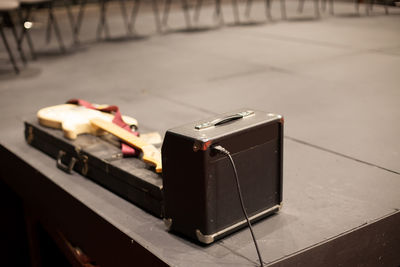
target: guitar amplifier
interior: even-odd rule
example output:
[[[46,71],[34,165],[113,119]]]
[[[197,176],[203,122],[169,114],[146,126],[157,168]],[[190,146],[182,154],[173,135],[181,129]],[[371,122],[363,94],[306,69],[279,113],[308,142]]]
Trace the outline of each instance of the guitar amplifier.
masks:
[[[236,183],[234,171],[227,155],[219,153],[213,148],[218,145],[226,149],[232,157],[236,167],[244,204],[249,218],[253,222],[272,214],[280,210],[282,199],[283,135],[283,116],[254,110],[244,109],[235,112],[224,114],[171,129],[166,132],[162,148],[163,180],[164,210],[164,222],[171,231],[178,233],[203,243],[208,244],[247,225],[242,211]]]

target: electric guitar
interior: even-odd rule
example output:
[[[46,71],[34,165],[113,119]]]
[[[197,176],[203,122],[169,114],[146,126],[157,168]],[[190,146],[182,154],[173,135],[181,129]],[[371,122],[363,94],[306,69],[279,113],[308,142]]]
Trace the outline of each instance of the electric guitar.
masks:
[[[161,154],[159,150],[155,147],[153,145],[149,144],[141,138],[129,132],[113,123],[109,121],[104,120],[101,118],[91,118],[90,122],[95,131],[99,132],[99,129],[112,134],[117,137],[124,142],[142,151],[142,160],[147,163],[154,166],[157,173],[162,173],[162,163]]]
[[[44,108],[38,111],[37,116],[40,124],[51,128],[62,129],[65,137],[71,139],[76,139],[77,135],[84,134],[101,135],[106,133],[110,133],[129,145],[130,145],[142,151],[142,160],[147,163],[155,167],[155,170],[158,174],[162,172],[161,154],[158,149],[141,138],[122,128],[112,122],[114,116],[112,114],[96,110],[73,104],[63,104]],[[123,120],[129,125],[137,125],[137,121],[135,119],[128,116],[122,116]]]
[[[65,137],[69,139],[76,139],[77,136],[85,133],[90,134],[99,135],[90,123],[90,119],[95,118],[99,118],[111,122],[114,118],[113,114],[100,111],[73,104],[62,104],[60,105],[52,106],[41,109],[36,113],[40,124],[51,128],[62,129]],[[122,116],[123,120],[129,125],[138,125],[137,120],[128,116]]]

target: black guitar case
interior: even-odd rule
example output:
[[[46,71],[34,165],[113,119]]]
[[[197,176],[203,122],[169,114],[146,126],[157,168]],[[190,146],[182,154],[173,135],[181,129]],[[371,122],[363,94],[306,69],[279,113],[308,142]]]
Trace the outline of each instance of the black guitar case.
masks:
[[[87,134],[80,135],[74,140],[70,140],[64,137],[61,130],[41,126],[35,118],[25,122],[25,133],[26,141],[31,145],[47,154],[55,159],[55,166],[66,172],[70,172],[75,171],[94,181],[125,199],[158,217],[163,217],[162,199],[162,176],[158,174],[139,158],[132,157],[126,158],[122,157],[119,142],[109,135],[98,137]]]

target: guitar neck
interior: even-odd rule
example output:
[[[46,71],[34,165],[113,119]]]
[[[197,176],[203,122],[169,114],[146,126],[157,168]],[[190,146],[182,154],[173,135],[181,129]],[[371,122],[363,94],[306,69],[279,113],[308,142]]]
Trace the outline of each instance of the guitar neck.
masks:
[[[102,130],[108,132],[117,137],[124,142],[142,151],[143,153],[143,160],[146,162],[155,166],[158,173],[162,172],[161,157],[161,153],[152,145],[147,143],[140,138],[124,129],[111,122],[109,122],[99,118],[94,118],[90,120],[90,121],[93,126]]]

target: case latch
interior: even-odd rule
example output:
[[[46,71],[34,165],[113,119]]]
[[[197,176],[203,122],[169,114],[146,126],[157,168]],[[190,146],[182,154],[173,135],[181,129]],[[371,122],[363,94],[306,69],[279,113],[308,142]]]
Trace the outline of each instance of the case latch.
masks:
[[[67,155],[66,154],[66,152],[62,150],[60,150],[58,154],[56,164],[58,168],[69,174],[72,174],[72,171],[77,160],[75,157],[71,157],[71,159],[68,165],[65,165],[62,161],[63,156]]]

